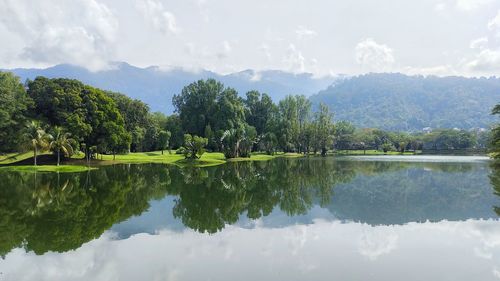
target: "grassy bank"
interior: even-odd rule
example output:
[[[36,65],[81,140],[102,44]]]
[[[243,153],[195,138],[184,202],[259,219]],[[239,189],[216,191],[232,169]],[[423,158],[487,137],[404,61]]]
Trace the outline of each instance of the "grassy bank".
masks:
[[[96,168],[86,166],[74,165],[62,165],[58,166],[54,165],[40,165],[36,166],[6,166],[0,167],[0,171],[5,171],[28,172],[58,172],[65,173],[82,172],[94,169]]]
[[[210,152],[204,153],[200,159],[192,160],[184,159],[184,155],[177,154],[173,151],[171,154],[166,151],[162,154],[159,150],[152,152],[143,152],[123,154],[118,154],[114,157],[111,155],[99,155],[98,159],[90,161],[92,166],[122,163],[131,163],[135,164],[146,163],[157,163],[172,164],[182,166],[192,166],[203,167],[223,164],[228,162],[243,161],[267,161],[279,157],[302,157],[303,155],[296,153],[277,153],[274,155],[270,155],[259,153],[252,154],[250,158],[243,158],[225,159],[223,153],[215,152]],[[73,171],[77,172],[82,169],[77,167],[86,168],[86,163],[84,159],[84,155],[81,153],[73,155],[71,159],[66,159],[63,163],[68,165],[54,166],[55,162],[44,163],[35,167],[29,164],[32,160],[33,152],[27,152],[25,153],[13,153],[0,156],[0,167],[4,170],[31,171],[50,171],[69,172]],[[12,166],[22,161],[21,165]],[[47,153],[43,155],[47,158]]]

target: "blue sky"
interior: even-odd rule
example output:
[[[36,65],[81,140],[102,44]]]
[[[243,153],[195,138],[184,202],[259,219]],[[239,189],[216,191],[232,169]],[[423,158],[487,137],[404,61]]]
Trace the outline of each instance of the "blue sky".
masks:
[[[72,1],[54,0],[35,1],[25,0],[0,0],[0,35],[3,43],[0,49],[0,68],[25,67],[45,67],[60,63],[70,63],[96,70],[108,69],[110,61],[123,61],[139,66],[157,65],[166,70],[172,67],[180,67],[193,70],[205,69],[225,73],[248,69],[278,69],[293,72],[311,72],[318,76],[333,74],[356,74],[370,72],[397,72],[419,74],[481,76],[500,75],[500,0],[348,0],[341,1],[257,0],[185,0],[181,1],[159,0],[76,0]]]

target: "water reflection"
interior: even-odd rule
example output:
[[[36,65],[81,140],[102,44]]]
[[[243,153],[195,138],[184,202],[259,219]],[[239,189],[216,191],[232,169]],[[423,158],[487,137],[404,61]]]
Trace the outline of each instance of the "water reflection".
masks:
[[[138,233],[180,232],[186,228],[202,233],[225,233],[227,227],[252,229],[259,228],[285,228],[295,225],[315,224],[318,219],[331,222],[358,222],[370,229],[360,243],[369,257],[391,250],[397,241],[396,236],[386,232],[375,234],[373,226],[449,220],[459,221],[496,218],[500,205],[499,196],[500,177],[496,169],[490,169],[487,163],[428,163],[338,160],[331,158],[314,158],[310,159],[283,159],[257,163],[239,162],[217,167],[181,169],[173,166],[159,165],[117,165],[79,174],[19,173],[0,172],[0,255],[4,256],[15,248],[20,247],[39,255],[49,252],[64,252],[79,248],[85,243],[96,239],[112,227],[114,238],[126,238]],[[384,241],[384,248],[372,241],[379,241],[379,235]]]
[[[17,249],[10,253],[6,260],[0,262],[0,270],[5,280],[162,280],[358,280],[479,280],[483,281],[498,280],[500,267],[500,229],[496,220],[480,221],[469,220],[457,222],[443,221],[439,223],[411,223],[403,225],[374,226],[358,223],[343,224],[338,221],[318,221],[309,225],[291,225],[280,228],[268,228],[258,227],[251,229],[229,226],[223,231],[212,235],[205,235],[188,229],[181,233],[164,230],[155,235],[139,234],[123,240],[114,240],[113,233],[107,233],[77,250],[61,254],[50,253],[40,256]]]

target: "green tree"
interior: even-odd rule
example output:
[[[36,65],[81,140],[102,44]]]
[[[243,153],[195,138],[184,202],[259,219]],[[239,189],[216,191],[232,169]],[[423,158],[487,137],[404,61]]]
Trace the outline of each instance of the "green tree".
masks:
[[[33,102],[26,93],[25,88],[19,80],[19,78],[8,72],[0,72],[0,142],[0,151],[13,151],[17,149],[22,140],[22,132],[27,120],[26,115]]]
[[[73,154],[74,150],[73,151],[73,146],[76,142],[70,137],[70,133],[66,133],[61,127],[55,127],[53,128],[52,136],[49,145],[49,150],[53,151],[57,156],[57,166],[61,165],[60,164],[60,153],[62,152],[64,156],[68,156],[69,157]]]
[[[49,136],[42,127],[40,121],[31,121],[26,127],[24,136],[26,140],[28,147],[33,150],[34,156],[34,165],[37,166],[37,157],[39,152],[43,151],[49,147],[50,134]]]
[[[159,139],[158,137],[159,142],[159,146],[161,150],[162,156],[165,149],[169,149],[169,154],[170,152],[169,146],[169,142],[171,135],[172,134],[168,131],[161,130],[159,133]]]
[[[326,156],[328,149],[333,146],[334,125],[333,120],[333,114],[329,110],[328,106],[321,104],[318,112],[316,112],[314,121],[316,134],[315,133],[315,138],[317,146],[320,151],[322,156]]]
[[[206,145],[208,144],[208,140],[205,138],[197,136],[193,136],[189,134],[185,134],[184,137],[184,145],[181,149],[181,150],[184,155],[186,159],[198,159],[204,154]]]

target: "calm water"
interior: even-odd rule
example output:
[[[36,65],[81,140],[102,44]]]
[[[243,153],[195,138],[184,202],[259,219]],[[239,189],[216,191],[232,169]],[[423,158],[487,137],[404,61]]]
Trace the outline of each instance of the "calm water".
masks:
[[[434,157],[384,157],[281,159],[266,162],[246,163],[242,162],[207,168],[180,168],[163,165],[115,165],[88,172],[71,174],[0,172],[0,257],[0,280],[313,280],[500,280],[500,171],[496,172],[484,158],[464,157]]]

